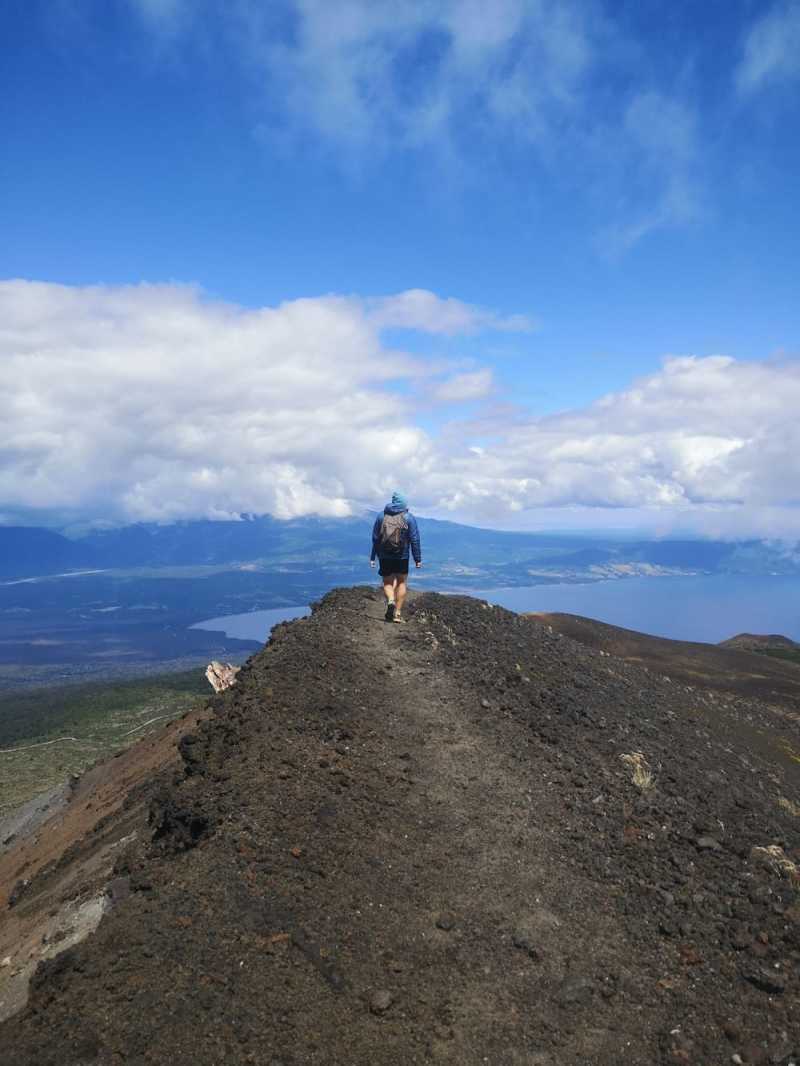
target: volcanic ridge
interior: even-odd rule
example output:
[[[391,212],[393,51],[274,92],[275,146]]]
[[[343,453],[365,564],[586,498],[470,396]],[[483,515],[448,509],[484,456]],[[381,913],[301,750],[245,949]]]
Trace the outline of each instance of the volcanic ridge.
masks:
[[[723,655],[760,657],[716,648],[713,675],[670,673],[663,648],[649,665],[606,651],[595,630],[583,644],[541,618],[519,616],[470,598],[427,593],[412,599],[405,625],[385,625],[376,589],[336,589],[315,605],[311,617],[277,627],[270,641],[204,709],[93,771],[77,784],[65,809],[0,855],[0,955],[0,1012],[11,978],[36,964],[27,1005],[0,1025],[2,1062],[31,1066],[258,1063],[267,1066],[405,1066],[422,1063],[558,1066],[562,1064],[789,1063],[800,1061],[800,840],[798,704],[792,663],[769,662],[789,679],[766,698],[723,687]],[[62,910],[98,903],[102,919],[92,935],[60,952],[51,924]]]

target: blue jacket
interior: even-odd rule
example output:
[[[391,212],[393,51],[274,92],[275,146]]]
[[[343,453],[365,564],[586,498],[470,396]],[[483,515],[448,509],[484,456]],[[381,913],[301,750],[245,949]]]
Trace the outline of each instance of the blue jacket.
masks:
[[[372,533],[372,547],[370,561],[374,560],[378,554],[378,546],[383,516],[385,514],[399,514],[405,512],[405,517],[408,529],[403,538],[403,546],[399,556],[393,555],[386,558],[399,558],[405,560],[409,559],[409,551],[413,554],[414,561],[418,563],[422,561],[419,532],[416,520],[412,514],[402,507],[389,504],[385,507],[383,512],[376,517]]]

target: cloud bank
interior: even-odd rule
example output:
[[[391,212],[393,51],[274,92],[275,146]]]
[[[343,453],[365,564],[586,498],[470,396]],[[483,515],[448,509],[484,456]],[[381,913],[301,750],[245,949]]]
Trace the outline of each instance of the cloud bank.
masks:
[[[705,358],[677,357],[666,359],[662,370],[633,383],[628,390],[603,397],[589,407],[511,426],[491,447],[483,450],[474,468],[481,471],[481,487],[493,486],[493,496],[510,508],[576,505],[587,507],[648,508],[710,514],[737,508],[757,522],[759,508],[800,506],[800,429],[794,413],[800,398],[800,363],[748,363],[717,355]]]
[[[247,511],[289,517],[307,514],[345,515],[374,504],[399,483],[423,511],[501,525],[522,523],[540,508],[581,508],[583,526],[599,511],[648,512],[705,528],[797,533],[800,499],[800,362],[740,362],[727,357],[669,357],[661,370],[584,408],[536,418],[522,411],[493,413],[497,387],[488,367],[450,367],[391,349],[382,331],[401,320],[405,328],[452,333],[509,328],[508,321],[466,304],[414,290],[378,301],[338,296],[301,299],[254,311],[208,299],[195,289],[174,285],[78,288],[22,281],[0,282],[0,354],[4,383],[4,416],[0,430],[0,510],[8,521],[21,514],[69,514],[92,520],[165,521],[194,517],[231,518]],[[430,413],[438,410],[443,430],[430,430]],[[470,420],[463,420],[464,403],[476,405]]]
[[[417,290],[370,302],[336,296],[300,300],[254,311],[206,300],[196,290],[176,285],[79,288],[12,280],[0,285],[0,363],[8,385],[0,444],[0,506],[7,511],[70,511],[119,520],[171,520],[202,515],[225,518],[250,510],[286,517],[311,513],[347,515],[356,501],[382,494],[407,465],[422,474],[436,463],[433,443],[414,423],[410,401],[401,394],[426,383],[430,399],[468,401],[491,389],[490,372],[443,374],[440,362],[427,366],[382,344],[380,330],[389,325],[435,333],[473,333],[490,328],[509,329],[508,322],[464,303]]]

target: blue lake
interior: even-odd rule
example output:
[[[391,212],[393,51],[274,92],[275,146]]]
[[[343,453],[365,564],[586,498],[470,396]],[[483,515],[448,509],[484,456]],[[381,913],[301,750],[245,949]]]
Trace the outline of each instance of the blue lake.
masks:
[[[266,641],[273,627],[281,622],[306,616],[311,612],[307,606],[296,606],[262,610],[214,618],[200,622],[189,628],[196,629],[222,631],[230,638],[247,640]]]
[[[563,612],[582,615],[634,630],[675,639],[715,643],[741,632],[779,633],[800,641],[800,576],[720,576],[704,577],[629,578],[578,585],[543,585],[520,588],[469,590],[465,593],[517,611]],[[194,628],[223,630],[229,637],[265,641],[272,627],[281,621],[307,615],[307,607],[289,607],[215,618],[199,623]]]
[[[515,611],[561,612],[581,615],[633,630],[674,639],[715,643],[742,632],[782,634],[800,641],[800,576],[715,576],[705,577],[628,578],[581,585],[557,585],[510,589],[492,589],[471,593]]]

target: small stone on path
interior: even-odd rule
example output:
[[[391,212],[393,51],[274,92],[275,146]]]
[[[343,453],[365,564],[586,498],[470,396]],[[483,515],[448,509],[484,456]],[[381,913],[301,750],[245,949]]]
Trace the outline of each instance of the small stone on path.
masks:
[[[595,989],[593,982],[587,978],[572,978],[565,981],[561,987],[558,998],[559,1004],[563,1007],[580,1005],[586,1003],[591,997]]]
[[[721,850],[722,846],[718,840],[710,836],[699,836],[696,841],[696,846],[701,850]]]
[[[525,951],[532,958],[537,958],[538,954],[533,935],[530,931],[524,928],[518,928],[512,934],[512,943],[514,947]]]
[[[385,1013],[389,1008],[393,1001],[393,995],[387,990],[378,990],[371,995],[369,1002],[369,1008],[371,1013],[378,1015]]]

